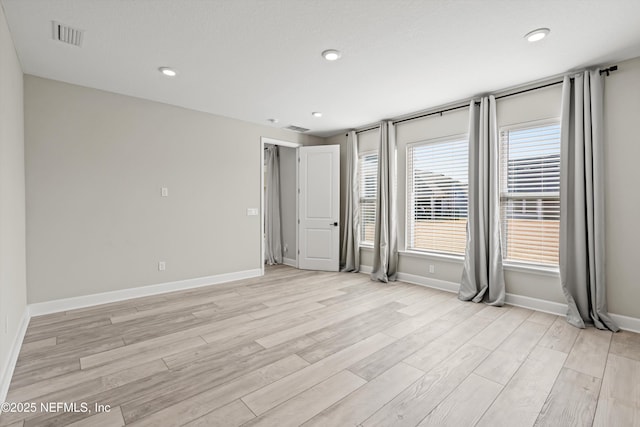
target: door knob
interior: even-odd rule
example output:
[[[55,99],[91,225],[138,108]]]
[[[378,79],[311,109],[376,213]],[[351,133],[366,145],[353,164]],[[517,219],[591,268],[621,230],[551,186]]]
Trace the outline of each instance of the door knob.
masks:
[[[334,223],[328,225],[337,226],[338,226],[338,222],[334,222]]]

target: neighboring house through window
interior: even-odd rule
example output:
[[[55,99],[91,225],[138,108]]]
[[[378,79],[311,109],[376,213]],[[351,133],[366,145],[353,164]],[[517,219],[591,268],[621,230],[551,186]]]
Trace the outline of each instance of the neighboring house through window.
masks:
[[[464,255],[466,238],[466,228],[468,213],[468,139],[465,135],[437,139],[411,144],[407,147],[407,249],[411,250],[445,254]]]
[[[360,193],[359,197],[360,205],[360,243],[364,245],[374,245],[374,240],[376,216],[375,212],[377,185],[377,174],[378,156],[376,152],[360,153],[359,160],[359,181]]]
[[[505,262],[525,263],[544,266],[557,266],[559,250],[560,180],[560,126],[557,120],[511,125],[500,130],[501,165],[500,176],[500,199],[503,247],[503,255]]]

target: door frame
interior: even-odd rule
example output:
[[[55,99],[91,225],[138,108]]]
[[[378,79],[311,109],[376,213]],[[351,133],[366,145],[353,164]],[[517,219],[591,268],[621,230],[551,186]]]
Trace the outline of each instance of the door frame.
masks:
[[[294,142],[265,137],[261,137],[260,150],[260,235],[260,248],[261,275],[264,275],[265,271],[265,259],[264,224],[265,218],[264,181],[264,164],[265,160],[264,149],[266,144],[276,145],[296,149],[296,158],[299,158],[298,149],[303,144]],[[296,161],[296,189],[299,189],[298,174],[299,162]],[[296,221],[297,223],[299,217],[298,206],[298,191],[296,191]],[[296,249],[298,249],[298,225],[296,224]],[[295,267],[298,268],[299,258],[296,252],[296,263]]]

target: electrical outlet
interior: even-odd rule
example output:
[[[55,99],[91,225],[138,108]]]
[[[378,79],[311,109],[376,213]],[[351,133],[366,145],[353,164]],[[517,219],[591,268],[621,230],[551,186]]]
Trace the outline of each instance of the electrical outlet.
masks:
[[[158,264],[158,270],[161,271],[165,271],[166,267],[166,263],[164,261],[160,261]]]
[[[428,268],[429,268],[429,272],[430,274],[434,274],[435,272],[435,266],[432,264],[430,264]]]
[[[161,197],[168,197],[168,188],[166,187],[162,187],[161,190]]]

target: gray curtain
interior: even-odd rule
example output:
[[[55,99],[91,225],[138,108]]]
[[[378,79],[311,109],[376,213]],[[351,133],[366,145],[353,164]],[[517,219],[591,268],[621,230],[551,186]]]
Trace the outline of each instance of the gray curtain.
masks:
[[[355,131],[351,131],[347,136],[347,140],[346,147],[347,151],[346,178],[347,184],[343,236],[343,241],[341,251],[341,271],[348,272],[358,272],[360,268],[360,262],[359,243],[360,239],[359,196],[358,158],[357,135]]]
[[[469,203],[466,246],[463,272],[458,296],[460,300],[479,302],[484,301],[489,305],[503,306],[505,297],[505,288],[502,256],[500,224],[499,193],[498,133],[496,119],[496,105],[494,96],[482,97],[479,106],[472,100],[470,104],[469,140]]]
[[[277,264],[281,264],[283,259],[282,248],[280,185],[280,172],[279,151],[277,146],[270,145],[265,148],[266,170],[265,215],[265,262],[270,265]]]
[[[373,252],[373,270],[371,274],[371,279],[387,282],[396,280],[398,261],[397,238],[397,209],[396,204],[397,194],[397,157],[394,125],[389,120],[380,123],[380,140],[378,153],[376,215],[375,234]]]
[[[619,328],[607,313],[605,271],[603,138],[603,85],[599,70],[583,72],[571,78],[565,77],[563,84],[561,119],[560,244],[560,272],[562,288],[568,304],[567,322],[577,327],[584,328],[585,322],[592,323],[599,329],[609,329],[616,332]]]

